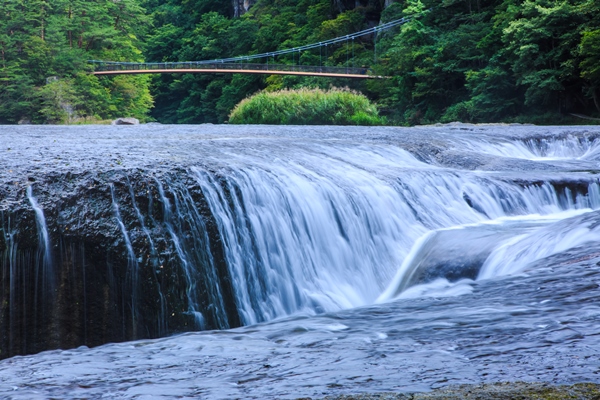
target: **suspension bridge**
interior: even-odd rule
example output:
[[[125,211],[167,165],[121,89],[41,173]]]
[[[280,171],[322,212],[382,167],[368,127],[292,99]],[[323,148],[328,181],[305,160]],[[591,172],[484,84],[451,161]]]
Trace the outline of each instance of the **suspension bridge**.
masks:
[[[94,67],[92,74],[97,75],[142,74],[195,73],[229,73],[310,76],[362,79],[368,79],[385,78],[374,74],[371,69],[363,66],[359,67],[354,66],[355,39],[369,35],[373,35],[373,62],[377,63],[377,40],[379,32],[404,24],[418,15],[414,15],[385,23],[354,33],[302,46],[265,53],[210,60],[181,62],[123,62],[92,60],[87,61]],[[329,66],[323,64],[323,52],[325,51],[326,64],[330,48],[343,49],[345,45],[346,65]],[[316,53],[317,48],[319,52],[319,65],[303,65],[299,63],[301,54],[310,51]],[[292,63],[276,63],[277,57],[284,56],[288,57],[292,54]]]

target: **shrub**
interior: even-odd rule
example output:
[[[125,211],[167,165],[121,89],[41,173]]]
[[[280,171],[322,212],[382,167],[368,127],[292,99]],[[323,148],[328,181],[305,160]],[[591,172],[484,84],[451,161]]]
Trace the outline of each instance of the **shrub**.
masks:
[[[326,91],[315,89],[283,90],[274,92],[261,92],[243,100],[236,106],[230,115],[229,122],[233,124],[278,124],[301,125],[381,125],[385,123],[384,119],[379,117],[377,109],[364,95],[347,89],[334,89]]]

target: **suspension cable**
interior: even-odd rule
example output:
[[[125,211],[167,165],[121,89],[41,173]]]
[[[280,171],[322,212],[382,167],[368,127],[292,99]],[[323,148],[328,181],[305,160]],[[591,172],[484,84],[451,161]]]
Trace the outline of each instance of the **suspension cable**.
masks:
[[[301,52],[319,47],[325,46],[327,51],[328,45],[335,44],[346,41],[347,45],[348,39],[352,39],[352,42],[356,38],[372,34],[375,34],[374,55],[375,63],[377,58],[376,49],[377,32],[404,24],[421,15],[432,10],[430,9],[419,13],[415,14],[410,17],[406,17],[381,24],[377,26],[360,31],[351,34],[338,37],[324,41],[282,50],[271,52],[242,56],[218,59],[196,61],[178,62],[180,64],[206,64],[227,63],[241,61],[246,61],[267,58],[267,65],[269,57],[273,57],[273,61],[275,61],[275,56],[284,55],[298,51],[299,55],[298,60],[300,66],[300,58]],[[89,60],[90,63],[111,64],[127,65],[128,64],[141,64],[132,62],[117,62],[111,61]],[[142,63],[145,64],[161,64],[159,63]]]

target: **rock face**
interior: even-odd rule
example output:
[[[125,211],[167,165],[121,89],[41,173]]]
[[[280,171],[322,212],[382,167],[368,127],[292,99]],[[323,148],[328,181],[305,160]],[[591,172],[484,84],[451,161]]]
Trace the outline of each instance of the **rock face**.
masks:
[[[229,328],[240,324],[235,305],[230,302],[212,316],[210,286],[216,285],[228,290],[227,275],[209,213],[202,216],[205,232],[196,237],[187,229],[194,229],[194,222],[171,212],[171,204],[182,200],[171,189],[185,184],[172,181],[170,176],[154,177],[148,171],[130,170],[117,172],[37,175],[30,177],[30,186],[12,193],[13,208],[0,210],[0,273],[3,279],[0,283],[0,358],[18,354],[32,353],[53,348],[67,348],[140,338],[157,337],[188,330]],[[196,280],[207,286],[190,296],[190,273],[212,275],[200,270],[191,271],[181,264],[185,261],[217,270],[220,282],[211,282],[201,277]],[[196,212],[206,211],[205,202],[198,188],[186,185],[186,200],[197,206]],[[208,251],[195,253],[191,248],[203,246]],[[36,213],[36,207],[44,212],[42,221]],[[192,311],[204,309],[201,319]]]
[[[111,125],[139,125],[139,120],[135,118],[119,118],[113,121],[112,121]]]
[[[368,7],[373,6],[373,2],[366,0],[333,0],[332,4],[338,12],[342,12],[360,7]],[[383,6],[386,7],[393,3],[393,0],[386,0]],[[382,4],[379,4],[375,7],[380,8]]]
[[[238,17],[246,13],[256,2],[256,0],[232,0],[232,5],[234,12],[234,17]]]
[[[363,0],[334,0],[333,4],[335,8],[338,12],[342,12],[363,6],[367,6],[370,2]],[[256,0],[232,0],[232,6],[234,13],[234,17],[238,17],[248,12],[251,7],[256,3]],[[395,2],[394,0],[385,0],[383,7],[386,8]]]

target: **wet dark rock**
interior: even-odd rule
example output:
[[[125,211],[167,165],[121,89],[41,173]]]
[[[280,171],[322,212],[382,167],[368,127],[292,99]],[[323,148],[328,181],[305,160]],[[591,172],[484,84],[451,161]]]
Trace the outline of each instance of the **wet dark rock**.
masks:
[[[193,316],[187,312],[189,308],[184,270],[168,231],[171,221],[165,218],[163,201],[159,194],[157,175],[143,170],[126,171],[49,173],[28,177],[33,186],[33,194],[43,209],[50,238],[52,260],[43,260],[35,214],[25,194],[26,186],[17,186],[5,197],[0,210],[0,287],[0,358],[58,348],[70,348],[82,345],[94,346],[109,342],[157,337],[198,328]],[[240,325],[235,304],[227,304],[231,319],[222,322],[210,316],[211,298],[200,299],[205,312],[205,328],[220,329]],[[130,254],[116,218],[111,186],[135,256]],[[220,253],[214,227],[208,229],[214,244],[212,251],[216,259]],[[223,269],[219,272],[223,279],[221,285],[226,291],[228,272]],[[201,252],[193,262],[197,265],[208,262]],[[201,193],[189,187],[198,204],[202,204]],[[135,207],[143,216],[145,225],[141,224]],[[169,176],[168,181],[172,185],[178,178]],[[215,262],[223,265],[223,256]],[[207,222],[213,217],[205,215]],[[5,202],[12,197],[15,202]],[[50,287],[44,282],[54,282]],[[207,286],[213,283],[203,280]],[[180,245],[189,245],[184,240]]]

